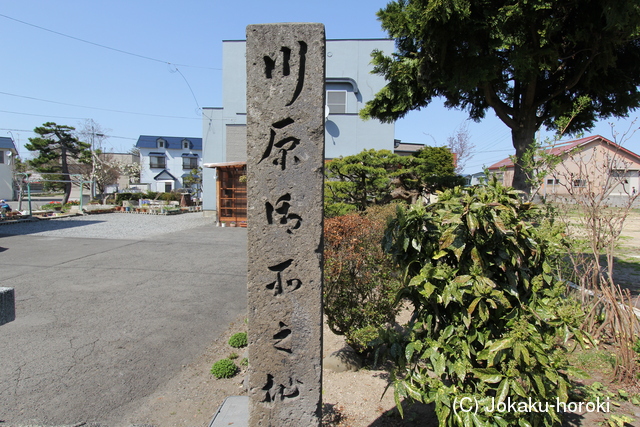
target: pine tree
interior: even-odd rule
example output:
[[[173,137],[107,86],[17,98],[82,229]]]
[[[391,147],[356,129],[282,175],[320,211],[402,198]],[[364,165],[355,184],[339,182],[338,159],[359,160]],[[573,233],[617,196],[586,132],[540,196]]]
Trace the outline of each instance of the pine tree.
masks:
[[[28,162],[37,172],[57,174],[63,182],[64,192],[62,204],[68,203],[72,187],[69,169],[69,160],[74,159],[81,163],[89,163],[91,158],[90,144],[81,141],[73,135],[74,128],[69,126],[61,125],[51,122],[47,122],[33,130],[40,137],[29,138],[29,143],[24,145],[28,150],[34,152],[38,152],[38,156]]]

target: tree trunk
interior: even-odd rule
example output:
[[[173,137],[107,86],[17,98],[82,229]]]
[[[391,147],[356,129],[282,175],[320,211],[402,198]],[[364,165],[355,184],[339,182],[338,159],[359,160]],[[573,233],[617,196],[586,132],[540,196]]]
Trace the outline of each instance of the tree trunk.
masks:
[[[515,156],[517,161],[514,164],[514,173],[512,187],[518,190],[524,191],[525,193],[529,194],[531,190],[530,186],[527,182],[525,173],[523,169],[522,161],[522,157],[526,150],[530,148],[534,141],[536,132],[539,128],[534,124],[529,124],[531,125],[522,126],[517,129],[512,129],[512,142],[516,152]]]
[[[63,147],[61,151],[61,170],[64,182],[64,193],[62,203],[63,207],[67,203],[70,197],[72,187],[71,180],[69,173],[67,158],[67,150]]]

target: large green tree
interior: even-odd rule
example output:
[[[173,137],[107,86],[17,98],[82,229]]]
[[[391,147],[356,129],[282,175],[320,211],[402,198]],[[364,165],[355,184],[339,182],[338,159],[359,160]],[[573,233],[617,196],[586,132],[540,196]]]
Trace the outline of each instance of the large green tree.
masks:
[[[29,138],[29,143],[25,144],[25,148],[33,152],[38,152],[38,156],[29,161],[30,165],[39,172],[57,174],[64,183],[64,194],[62,203],[65,204],[69,199],[72,187],[69,169],[69,160],[74,159],[81,163],[89,163],[91,160],[90,144],[81,141],[73,135],[74,128],[69,126],[61,125],[52,122],[48,122],[34,129],[34,133],[38,134],[39,137]]]
[[[395,0],[377,13],[382,26],[396,42],[397,50],[391,57],[379,52],[373,53],[374,71],[386,77],[388,83],[361,112],[363,117],[373,117],[385,122],[392,122],[409,112],[426,106],[436,97],[444,98],[446,107],[466,110],[471,118],[479,122],[490,108],[511,130],[517,160],[514,181],[514,188],[529,191],[520,163],[524,152],[534,141],[535,132],[543,125],[550,129],[557,129],[556,119],[572,112],[578,99],[588,97],[590,103],[576,113],[564,131],[570,134],[592,128],[598,119],[624,116],[640,105],[640,1],[630,0]]]

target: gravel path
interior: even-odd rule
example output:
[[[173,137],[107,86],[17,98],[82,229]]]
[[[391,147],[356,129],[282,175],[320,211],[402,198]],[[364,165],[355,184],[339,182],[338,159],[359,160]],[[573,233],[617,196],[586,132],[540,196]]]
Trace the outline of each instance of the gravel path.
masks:
[[[120,239],[145,239],[164,234],[207,225],[215,226],[215,217],[204,217],[201,213],[195,212],[176,215],[149,215],[116,213],[100,214],[41,220],[34,222],[25,222],[0,226],[0,234],[21,235],[29,234],[38,236],[59,237]]]

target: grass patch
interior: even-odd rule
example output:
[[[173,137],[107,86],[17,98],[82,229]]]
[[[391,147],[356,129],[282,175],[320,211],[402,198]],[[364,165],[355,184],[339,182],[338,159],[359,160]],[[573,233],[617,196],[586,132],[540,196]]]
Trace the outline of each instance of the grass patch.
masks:
[[[632,257],[621,258],[615,257],[614,260],[614,268],[622,268],[631,270],[637,273],[640,273],[640,258],[636,258]]]
[[[584,371],[590,375],[596,372],[604,376],[612,376],[616,361],[615,354],[605,349],[592,348],[586,349],[579,349],[579,348],[569,355],[569,359],[574,367]]]

